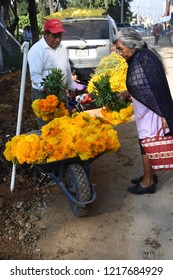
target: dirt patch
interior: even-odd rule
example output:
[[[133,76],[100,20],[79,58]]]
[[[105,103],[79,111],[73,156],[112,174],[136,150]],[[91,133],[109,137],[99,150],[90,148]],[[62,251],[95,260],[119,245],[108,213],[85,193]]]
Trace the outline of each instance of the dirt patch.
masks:
[[[4,74],[0,74],[0,109],[1,113],[0,118],[0,147],[1,151],[0,156],[0,212],[1,216],[0,227],[0,244],[1,250],[0,255],[0,259],[31,259],[36,257],[33,255],[32,248],[39,236],[39,229],[38,225],[46,207],[46,200],[49,195],[49,191],[43,187],[39,192],[36,188],[36,174],[34,170],[26,167],[17,167],[17,173],[14,193],[10,192],[11,175],[12,167],[11,163],[6,161],[3,155],[5,144],[8,140],[16,134],[19,98],[20,93],[21,73],[20,69],[12,72]],[[32,111],[30,95],[30,81],[29,76],[27,73],[22,121],[21,130],[22,134],[37,128],[35,117]]]

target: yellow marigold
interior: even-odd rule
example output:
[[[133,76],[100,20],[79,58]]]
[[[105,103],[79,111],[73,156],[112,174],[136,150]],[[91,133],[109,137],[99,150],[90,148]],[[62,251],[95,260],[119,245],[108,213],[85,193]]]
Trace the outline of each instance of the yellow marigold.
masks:
[[[70,115],[68,110],[66,108],[63,102],[60,102],[58,108],[55,109],[54,114],[54,118],[61,117],[65,115]]]
[[[91,77],[90,81],[89,81],[87,89],[89,93],[97,92],[97,88],[95,87],[94,83],[99,81],[101,78],[101,76],[109,76],[110,78],[110,85],[113,92],[120,92],[126,90],[126,78],[127,70],[128,66],[125,59],[121,56],[118,54],[114,52],[113,52],[108,56],[102,58],[100,62],[96,68],[95,72]]]
[[[132,115],[134,111],[133,110],[133,106],[131,105],[126,108],[124,109],[121,109],[119,113],[120,115],[121,120],[125,121],[124,122],[129,120],[129,119]]]
[[[52,94],[53,95],[49,95],[44,99],[39,99],[38,105],[38,109],[43,112],[47,112],[51,113],[54,112],[54,111],[57,106],[59,102],[58,98],[57,96]]]
[[[12,143],[13,142],[8,141],[5,145],[5,152],[4,150],[3,154],[8,161],[10,161],[14,162],[14,158],[15,160],[14,156],[11,151]]]
[[[69,115],[69,113],[65,106],[63,102],[59,102],[59,100],[57,96],[53,94],[50,95],[49,95],[44,99],[37,99],[32,102],[32,107],[34,112],[36,116],[40,118],[44,121],[49,121],[57,117],[61,117],[64,115]]]
[[[119,125],[125,122],[129,121],[130,117],[132,116],[134,112],[133,105],[130,105],[126,108],[124,108],[119,111],[120,112],[112,111],[108,110],[104,108],[101,111],[101,112],[105,118],[109,120],[111,124],[115,125]]]
[[[34,134],[26,135],[21,135],[13,137],[11,141],[6,144],[6,148],[4,154],[7,160],[11,161],[15,161],[21,164],[26,163],[31,164],[44,162],[57,161],[64,159],[78,156],[83,160],[87,160],[94,157],[100,153],[108,150],[117,151],[120,147],[120,145],[117,134],[110,124],[104,122],[103,118],[93,118],[88,114],[84,112],[78,114],[72,118],[68,116],[64,116],[60,118],[56,118],[43,127],[41,137]]]

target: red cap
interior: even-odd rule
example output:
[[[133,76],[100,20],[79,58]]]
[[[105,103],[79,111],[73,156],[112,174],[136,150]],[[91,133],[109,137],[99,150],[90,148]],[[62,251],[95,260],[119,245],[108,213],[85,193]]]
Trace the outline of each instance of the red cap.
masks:
[[[63,29],[62,22],[60,20],[56,19],[50,19],[46,21],[45,20],[44,27],[44,31],[48,30],[49,31],[54,34],[64,32],[66,31]]]

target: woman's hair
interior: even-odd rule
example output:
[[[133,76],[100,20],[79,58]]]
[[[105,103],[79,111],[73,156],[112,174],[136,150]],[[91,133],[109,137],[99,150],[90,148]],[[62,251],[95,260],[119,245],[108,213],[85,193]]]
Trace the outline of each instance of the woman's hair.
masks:
[[[122,42],[123,45],[130,49],[136,49],[147,48],[151,50],[160,60],[162,60],[160,55],[159,54],[153,47],[148,45],[139,34],[137,31],[130,27],[126,27],[128,28],[123,28],[123,29],[119,31],[114,42],[115,45],[118,40]]]
[[[138,33],[133,28],[127,27],[128,28],[123,28],[123,29],[119,31],[116,37],[115,44],[119,39],[127,48],[134,49],[139,49],[143,48],[145,43],[144,41]]]

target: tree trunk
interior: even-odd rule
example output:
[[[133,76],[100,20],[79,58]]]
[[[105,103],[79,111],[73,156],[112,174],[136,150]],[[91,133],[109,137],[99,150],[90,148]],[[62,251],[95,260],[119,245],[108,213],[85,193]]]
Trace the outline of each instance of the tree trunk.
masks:
[[[33,44],[37,42],[39,40],[39,36],[38,27],[37,20],[36,5],[35,0],[29,0],[29,5],[28,9],[30,21],[32,34],[32,40]]]
[[[62,9],[67,9],[67,1],[65,0],[59,0],[59,2],[61,5]]]
[[[51,14],[55,12],[53,5],[52,0],[48,0],[48,4],[50,13]]]

